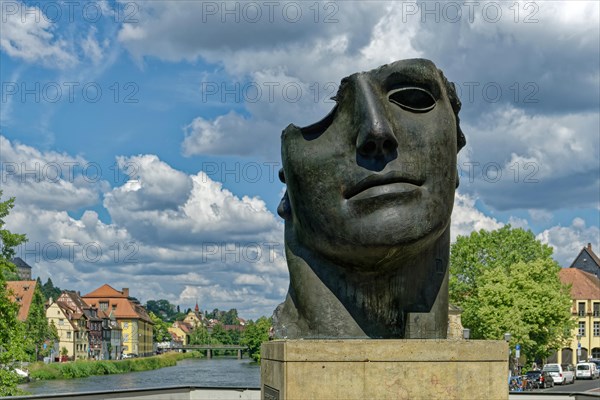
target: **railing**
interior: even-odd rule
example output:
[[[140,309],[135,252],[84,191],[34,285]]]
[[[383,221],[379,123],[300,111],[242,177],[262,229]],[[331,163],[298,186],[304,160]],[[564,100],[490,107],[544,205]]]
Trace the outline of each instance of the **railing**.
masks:
[[[192,345],[172,346],[171,349],[188,349],[193,350],[191,349],[208,350],[206,349],[215,350],[240,350],[245,351],[249,348],[245,346],[235,345],[217,345],[205,344],[203,345]]]
[[[19,400],[62,400],[66,399],[81,400],[108,400],[112,399],[129,400],[154,400],[161,399],[182,400],[227,399],[256,400],[260,400],[260,388],[196,387],[182,386],[176,387],[137,389],[103,391],[80,393],[53,394],[47,395],[19,396],[2,399]]]

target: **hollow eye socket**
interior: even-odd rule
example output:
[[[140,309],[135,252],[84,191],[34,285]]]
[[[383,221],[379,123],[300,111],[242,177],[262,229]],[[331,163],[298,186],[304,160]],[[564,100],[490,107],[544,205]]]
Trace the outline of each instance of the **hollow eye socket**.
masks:
[[[419,113],[427,112],[433,109],[436,104],[436,100],[430,92],[424,89],[416,87],[405,87],[392,91],[388,97],[389,101],[408,111]]]

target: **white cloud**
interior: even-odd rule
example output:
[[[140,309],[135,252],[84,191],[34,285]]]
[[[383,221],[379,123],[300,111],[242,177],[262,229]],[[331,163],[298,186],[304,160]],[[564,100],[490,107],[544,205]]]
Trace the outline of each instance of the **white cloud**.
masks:
[[[96,38],[97,33],[97,29],[95,27],[91,27],[88,32],[88,34],[81,42],[81,47],[86,58],[96,65],[103,61],[105,57],[105,48],[108,47],[109,42],[106,38],[101,45]]]
[[[503,210],[517,207],[524,208],[537,208],[550,210],[570,206],[586,207],[597,204],[600,179],[597,172],[600,155],[600,140],[598,136],[599,116],[597,112],[555,115],[544,115],[517,109],[511,106],[503,106],[480,118],[475,125],[465,124],[463,128],[467,136],[468,145],[459,155],[459,167],[462,173],[461,187],[483,198],[488,206]]]
[[[2,33],[0,40],[0,48],[12,57],[19,58],[30,63],[39,62],[49,67],[58,68],[69,68],[75,66],[78,62],[77,58],[72,52],[67,42],[55,34],[56,27],[52,22],[52,18],[47,18],[39,7],[26,5],[20,2],[5,2],[3,6],[3,12],[0,29]],[[10,4],[11,8],[15,6],[15,11],[7,12],[6,8]]]
[[[454,242],[457,236],[469,236],[473,231],[485,230],[492,231],[500,228],[504,225],[495,219],[485,215],[475,207],[476,200],[468,195],[456,191],[451,223],[451,241]]]
[[[185,301],[187,287],[202,288],[203,303],[212,307],[236,306],[242,315],[253,318],[269,314],[284,297],[288,274],[283,253],[283,227],[277,218],[267,210],[265,203],[257,197],[237,197],[202,172],[191,176],[173,168],[154,155],[143,155],[117,158],[118,165],[131,179],[120,186],[102,191],[87,190],[95,196],[88,200],[82,181],[46,184],[21,182],[22,170],[6,174],[6,167],[23,163],[32,171],[32,165],[87,163],[86,159],[53,152],[42,152],[32,147],[13,143],[0,136],[3,165],[4,195],[17,196],[16,205],[6,220],[7,228],[15,232],[27,234],[29,241],[17,249],[17,255],[34,267],[34,274],[44,280],[50,277],[59,287],[87,292],[106,282],[116,287],[129,286],[133,295],[143,300],[163,298],[173,302]],[[109,223],[101,221],[97,212],[88,209],[78,218],[70,216],[60,207],[94,207],[103,193],[105,206],[113,220]],[[224,297],[214,293],[226,293]]]
[[[553,247],[554,251],[553,257],[564,267],[568,267],[572,263],[583,247],[590,243],[592,244],[594,249],[600,249],[600,229],[596,226],[587,226],[583,219],[578,217],[573,219],[570,226],[564,226],[558,225],[545,230],[536,236],[538,240]]]
[[[50,210],[75,210],[82,207],[89,206],[97,202],[102,191],[107,189],[107,184],[98,174],[99,170],[96,165],[79,156],[75,157],[62,153],[51,151],[42,152],[33,147],[10,141],[3,136],[0,136],[0,179],[4,196],[18,198],[19,204]]]

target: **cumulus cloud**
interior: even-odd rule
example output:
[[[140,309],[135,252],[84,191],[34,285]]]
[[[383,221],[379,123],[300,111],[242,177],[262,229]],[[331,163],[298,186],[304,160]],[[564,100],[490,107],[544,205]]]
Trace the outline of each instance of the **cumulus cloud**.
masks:
[[[102,191],[107,190],[108,184],[100,179],[96,165],[78,156],[74,157],[66,154],[53,151],[41,151],[33,147],[21,144],[15,141],[12,142],[3,136],[0,136],[0,179],[4,195],[8,197],[18,197],[20,205],[29,205],[48,210],[74,210],[97,203]]]
[[[163,298],[173,302],[183,301],[187,287],[211,294],[219,287],[220,292],[235,295],[235,300],[226,302],[252,318],[269,313],[282,300],[281,287],[287,287],[287,270],[283,253],[283,227],[259,197],[237,197],[202,172],[192,176],[178,171],[154,155],[117,157],[117,164],[130,179],[122,185],[100,191],[96,186],[84,186],[85,180],[68,179],[61,175],[58,183],[26,182],[23,171],[10,166],[23,164],[31,171],[35,171],[32,165],[69,165],[89,163],[85,159],[55,152],[44,152],[0,137],[4,196],[16,196],[16,206],[6,219],[7,227],[15,232],[27,234],[29,241],[17,248],[17,254],[34,267],[34,274],[44,279],[50,278],[63,288],[76,289],[86,293],[105,281],[118,288],[124,285],[130,287],[133,295],[143,300]],[[88,209],[78,218],[68,215],[67,208],[95,206],[102,196],[112,221],[103,223],[96,211]],[[209,298],[203,295],[204,306],[223,308],[222,297]]]
[[[600,122],[598,113],[582,113],[558,115],[546,115],[529,112],[506,105],[482,117],[474,124],[465,124],[464,129],[467,135],[468,146],[459,154],[459,168],[461,172],[461,187],[486,199],[486,204],[500,210],[505,210],[517,207],[553,210],[571,206],[588,207],[597,204],[600,181],[598,174],[598,160],[600,156],[600,139],[597,133]]]
[[[38,62],[50,67],[61,68],[71,67],[77,64],[77,58],[65,40],[56,36],[55,27],[51,19],[47,18],[39,7],[26,5],[20,2],[3,3],[3,16],[0,22],[2,34],[0,38],[0,48],[12,57],[19,58],[29,63]]]
[[[573,219],[570,226],[565,226],[557,225],[545,230],[537,235],[538,240],[553,247],[554,251],[553,257],[564,267],[569,267],[584,246],[591,243],[596,254],[600,248],[600,229],[596,226],[587,226],[583,219],[578,217]]]
[[[454,242],[457,236],[469,236],[473,231],[486,230],[490,231],[501,228],[504,224],[491,217],[487,216],[476,208],[476,199],[470,196],[456,191],[451,223],[451,241]]]

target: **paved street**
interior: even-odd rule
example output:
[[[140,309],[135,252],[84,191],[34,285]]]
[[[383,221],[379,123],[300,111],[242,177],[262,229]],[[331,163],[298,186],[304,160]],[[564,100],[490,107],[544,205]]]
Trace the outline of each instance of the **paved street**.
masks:
[[[538,392],[584,392],[590,390],[596,389],[600,391],[600,380],[576,380],[574,384],[562,385],[556,385],[552,388],[538,390]]]

